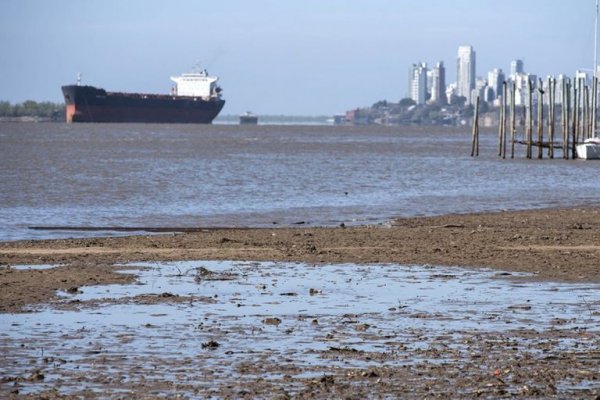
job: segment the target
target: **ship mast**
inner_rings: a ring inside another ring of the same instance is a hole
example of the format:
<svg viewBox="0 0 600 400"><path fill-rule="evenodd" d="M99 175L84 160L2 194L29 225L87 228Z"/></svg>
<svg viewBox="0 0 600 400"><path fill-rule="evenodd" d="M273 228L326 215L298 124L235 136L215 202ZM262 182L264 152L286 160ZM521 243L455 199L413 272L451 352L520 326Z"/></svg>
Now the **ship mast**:
<svg viewBox="0 0 600 400"><path fill-rule="evenodd" d="M599 0L596 0L595 20L594 41L594 59L592 86L594 92L592 95L592 130L591 135L596 137L596 121L597 117L598 97L598 64L597 60L598 46L598 30L599 8Z"/></svg>
<svg viewBox="0 0 600 400"><path fill-rule="evenodd" d="M597 70L598 64L597 60L598 40L598 29L599 7L599 0L596 0L595 24L595 28L594 33L595 31L594 42L594 61L593 76L597 78Z"/></svg>

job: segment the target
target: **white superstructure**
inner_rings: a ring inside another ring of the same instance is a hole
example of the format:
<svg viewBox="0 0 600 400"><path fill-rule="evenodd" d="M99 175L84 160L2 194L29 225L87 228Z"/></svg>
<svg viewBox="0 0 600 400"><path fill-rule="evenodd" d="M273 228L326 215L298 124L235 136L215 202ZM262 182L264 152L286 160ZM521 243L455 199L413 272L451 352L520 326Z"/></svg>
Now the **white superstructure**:
<svg viewBox="0 0 600 400"><path fill-rule="evenodd" d="M179 76L171 77L171 80L177 84L173 89L173 95L180 96L201 97L199 98L207 99L220 96L220 89L216 83L219 77L209 76L207 70L203 70L198 72L185 73Z"/></svg>

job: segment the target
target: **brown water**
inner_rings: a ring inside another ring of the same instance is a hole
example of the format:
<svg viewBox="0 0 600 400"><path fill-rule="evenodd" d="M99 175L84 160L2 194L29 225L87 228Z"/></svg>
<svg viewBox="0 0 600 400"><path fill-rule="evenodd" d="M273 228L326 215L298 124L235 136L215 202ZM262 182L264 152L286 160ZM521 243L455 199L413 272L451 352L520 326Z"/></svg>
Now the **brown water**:
<svg viewBox="0 0 600 400"><path fill-rule="evenodd" d="M496 134L483 135L481 139L481 158L471 159L469 129L305 126L275 126L103 124L1 123L0 131L0 240L91 235L99 233L32 231L28 226L256 226L289 225L300 222L312 225L383 223L396 216L428 215L492 210L597 204L600 195L599 164L593 161L525 160L521 148L517 160L501 160L496 157Z"/></svg>

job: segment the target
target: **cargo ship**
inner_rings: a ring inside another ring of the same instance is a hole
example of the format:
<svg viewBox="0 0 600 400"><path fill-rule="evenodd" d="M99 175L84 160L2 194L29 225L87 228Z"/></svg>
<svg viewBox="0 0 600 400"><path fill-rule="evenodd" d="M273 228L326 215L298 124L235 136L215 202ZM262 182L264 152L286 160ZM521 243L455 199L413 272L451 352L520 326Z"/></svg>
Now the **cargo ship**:
<svg viewBox="0 0 600 400"><path fill-rule="evenodd" d="M81 75L78 76L77 84L62 86L66 107L66 123L85 122L95 123L100 122L170 123L189 123L210 124L222 109L225 103L221 96L223 90L217 85L218 77L210 76L206 70L201 70L170 78L175 84L170 94L155 94L110 92L93 86L81 85Z"/></svg>

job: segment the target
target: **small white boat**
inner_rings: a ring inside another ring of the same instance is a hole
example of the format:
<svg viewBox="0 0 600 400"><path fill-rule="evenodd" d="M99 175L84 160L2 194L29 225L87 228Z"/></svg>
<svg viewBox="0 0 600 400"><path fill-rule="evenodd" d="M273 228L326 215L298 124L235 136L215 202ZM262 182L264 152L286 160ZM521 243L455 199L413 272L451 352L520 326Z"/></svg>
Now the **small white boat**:
<svg viewBox="0 0 600 400"><path fill-rule="evenodd" d="M584 140L584 142L576 145L577 157L581 159L600 159L600 137L596 136ZM594 45L594 66L593 73L595 78L598 78L598 73L599 71L597 58L598 48L598 31L600 16L600 0L596 0L595 30ZM592 115L593 122L592 131L597 135L596 124L596 111L598 106L597 101L597 96L593 96L594 98L592 103L593 111L593 117Z"/></svg>
<svg viewBox="0 0 600 400"><path fill-rule="evenodd" d="M239 121L240 125L257 125L258 123L258 116L255 115L248 111L244 114L240 115L240 117Z"/></svg>
<svg viewBox="0 0 600 400"><path fill-rule="evenodd" d="M589 138L585 140L582 144L577 144L576 149L578 158L583 159L600 159L600 137L592 137L594 138Z"/></svg>

